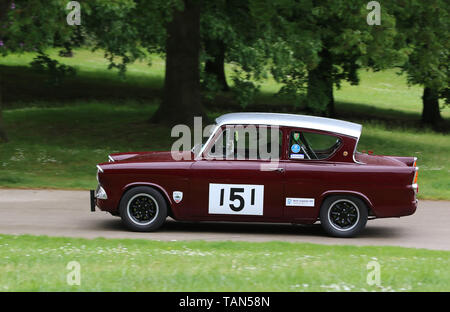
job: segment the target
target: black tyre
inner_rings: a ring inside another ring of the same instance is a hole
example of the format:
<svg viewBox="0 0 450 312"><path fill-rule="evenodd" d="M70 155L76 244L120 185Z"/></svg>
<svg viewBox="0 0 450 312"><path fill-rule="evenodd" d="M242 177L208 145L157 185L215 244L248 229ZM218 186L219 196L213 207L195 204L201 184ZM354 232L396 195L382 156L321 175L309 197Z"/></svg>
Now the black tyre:
<svg viewBox="0 0 450 312"><path fill-rule="evenodd" d="M123 222L130 230L143 232L154 231L161 227L165 221L167 216L167 204L160 192L150 187L140 186L131 189L126 192L121 199L119 208L121 217Z"/></svg>
<svg viewBox="0 0 450 312"><path fill-rule="evenodd" d="M367 222L368 214L368 209L365 203L360 199L354 196L336 195L327 198L322 204L320 212L320 218L321 224L325 231L332 236L345 238L354 236L363 230Z"/></svg>

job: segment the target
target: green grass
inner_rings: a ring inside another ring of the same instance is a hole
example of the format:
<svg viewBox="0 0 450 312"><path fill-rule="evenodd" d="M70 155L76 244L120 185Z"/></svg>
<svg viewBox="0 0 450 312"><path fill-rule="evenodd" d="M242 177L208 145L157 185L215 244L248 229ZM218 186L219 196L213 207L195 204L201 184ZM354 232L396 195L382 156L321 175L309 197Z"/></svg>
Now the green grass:
<svg viewBox="0 0 450 312"><path fill-rule="evenodd" d="M364 70L359 71L360 80L360 84L352 87L349 83L343 82L341 89L336 89L335 94L335 99L337 102L337 110L349 112L354 112L355 103L357 107L356 113L369 116L385 118L385 119L394 118L411 119L418 118L422 112L423 107L422 102L423 87L417 85L411 86L407 86L405 76L398 75L398 70L392 69L380 72L376 72ZM450 118L450 107L448 106L442 109L441 113L444 118ZM443 100L440 104L443 105Z"/></svg>
<svg viewBox="0 0 450 312"><path fill-rule="evenodd" d="M49 54L64 63L77 67L78 75L68 79L59 87L45 84L45 76L34 72L27 66L34 54L10 55L0 59L0 70L3 76L5 105L4 116L11 142L0 145L0 187L67 188L87 189L95 186L95 164L106 160L108 153L138 150L169 150L173 141L168 127L149 124L148 120L159 105L164 72L164 60L156 56L152 56L153 64L150 68L143 61L131 65L123 81L115 71L107 70L107 62L100 51L93 53L83 49L76 50L74 58L59 58L56 49ZM360 71L361 83L358 87L345 84L335 93L338 117L363 123L364 129L358 150L372 150L377 154L408 156L418 156L420 169L419 180L420 198L433 199L450 199L450 141L447 135L417 126L421 111L421 90L419 86L408 87L404 76L398 76L394 70L380 72ZM260 104L269 103L270 109L277 111L290 111L290 104L275 100L273 94L280 86L269 78L262 86L258 102L246 110L258 110ZM226 111L241 110L235 106L209 112L214 117ZM444 117L450 117L450 107L441 111ZM232 66L227 66L228 75Z"/></svg>
<svg viewBox="0 0 450 312"><path fill-rule="evenodd" d="M95 184L95 164L107 161L107 155L112 152L139 150L165 150L170 148L170 129L167 127L149 124L148 120L158 106L154 105L144 105L129 101L124 104L119 103L94 102L73 102L68 106L44 108L23 108L4 111L4 118L9 131L10 142L0 145L0 186L13 187L58 188L68 188L83 189L92 188Z"/></svg>
<svg viewBox="0 0 450 312"><path fill-rule="evenodd" d="M141 240L53 238L38 236L20 236L0 235L0 291L208 291L394 291L450 291L450 259L448 251L436 251L395 247L384 247L328 246L302 243L269 242L265 243L184 241L166 242ZM81 286L68 285L66 281L68 272L67 264L72 261L78 261L81 267ZM373 260L380 264L381 286L367 285L367 264Z"/></svg>
<svg viewBox="0 0 450 312"><path fill-rule="evenodd" d="M419 199L431 199L450 200L450 163L449 159L450 147L450 141L448 135L442 134L438 134L429 130L421 130L410 128L387 128L381 124L373 122L364 124L362 135L358 146L358 150L372 150L375 154L382 155L413 156L418 157L419 175L418 181L419 187Z"/></svg>
<svg viewBox="0 0 450 312"><path fill-rule="evenodd" d="M34 72L29 68L29 64L36 55L32 53L15 54L0 58L0 70L7 79L3 81L6 91L4 95L9 105L29 105L25 101L34 101L38 99L57 101L92 97L104 99L128 98L139 99L153 99L160 97L164 78L164 59L156 55L150 57L151 67L147 65L148 61L139 61L128 66L125 80L119 77L116 70L107 70L108 62L101 51L92 52L86 49L75 49L73 58L58 57L58 49L53 49L48 52L51 57L63 63L74 67L77 71L77 76L69 79L61 86L55 87L44 85L45 77ZM421 98L423 90L419 85L408 86L404 75L398 75L396 68L379 72L363 70L359 72L360 84L355 87L343 81L341 89L335 88L336 111L339 115L348 116L360 115L367 118L402 119L420 120L422 105ZM272 95L282 87L270 77L261 83L261 94L257 96L256 103L245 109L250 110L261 107L280 106L274 110L286 111L293 108L291 103L286 103ZM231 80L233 65L226 64L226 69L229 85L233 85ZM441 111L443 118L450 118L450 106L445 106ZM229 97L225 96L224 102L228 105L232 104Z"/></svg>
<svg viewBox="0 0 450 312"><path fill-rule="evenodd" d="M145 104L131 101L116 103L95 101L91 102L78 101L66 106L41 108L39 103L36 107L5 110L4 117L11 139L9 143L0 145L0 187L69 188L86 189L95 187L95 164L106 161L108 153L143 150L170 150L171 144L177 138L171 138L169 127L149 124L148 119L156 109L157 104ZM435 199L450 199L450 164L448 156L450 152L450 142L447 135L435 133L430 130L419 130L412 128L388 128L384 125L374 122L364 123L363 133L359 145L359 150L372 150L377 154L408 156L415 156L419 158L420 174L419 173L420 198Z"/></svg>
<svg viewBox="0 0 450 312"><path fill-rule="evenodd" d="M127 68L126 81L122 80L117 74L117 70L107 70L109 62L104 57L102 51L93 52L86 49L76 49L72 58L58 56L58 49L53 49L49 51L49 55L60 62L74 67L80 77L87 78L91 77L97 80L106 79L108 83L116 82L147 87L149 84L155 88L159 88L163 86L163 81L165 66L165 60L158 56L152 56L151 60L143 61L138 61L134 64L130 64ZM0 64L10 67L29 67L29 64L37 54L33 53L24 53L22 54L13 54L0 58ZM151 70L147 65L151 61Z"/></svg>

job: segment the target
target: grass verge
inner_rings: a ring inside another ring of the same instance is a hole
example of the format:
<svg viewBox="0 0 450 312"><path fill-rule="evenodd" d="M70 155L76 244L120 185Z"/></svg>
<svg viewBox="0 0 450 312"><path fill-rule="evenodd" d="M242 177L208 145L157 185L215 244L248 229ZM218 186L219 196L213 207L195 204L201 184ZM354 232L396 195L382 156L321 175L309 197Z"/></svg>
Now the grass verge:
<svg viewBox="0 0 450 312"><path fill-rule="evenodd" d="M55 238L40 236L20 236L0 235L0 291L232 291L450 291L449 252L393 247L326 246L306 243L269 242L265 243L184 241L167 242L140 240ZM81 266L81 286L67 285L68 264L76 260ZM381 286L367 285L367 274L373 270L366 267L370 261L377 261L380 265Z"/></svg>

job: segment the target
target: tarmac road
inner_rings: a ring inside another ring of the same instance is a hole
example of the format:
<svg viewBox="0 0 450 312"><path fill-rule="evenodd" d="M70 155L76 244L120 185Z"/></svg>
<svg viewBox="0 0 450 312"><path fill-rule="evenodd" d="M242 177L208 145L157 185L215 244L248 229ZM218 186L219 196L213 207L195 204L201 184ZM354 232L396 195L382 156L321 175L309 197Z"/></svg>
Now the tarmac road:
<svg viewBox="0 0 450 312"><path fill-rule="evenodd" d="M159 232L147 233L128 232L122 225L120 218L114 217L105 212L90 212L89 191L31 190L0 189L0 234L24 234L75 237L94 238L100 237L111 238L138 238L160 240L199 240L212 241L225 240L258 242L265 241L273 241L306 242L326 244L376 245L386 245L446 250L450 250L450 202L442 201L419 201L419 207L414 215L402 218L382 219L368 221L366 228L359 237L348 239L341 239L329 237L323 232L319 224L307 226L284 224L280 224L208 222L177 222L169 219Z"/></svg>

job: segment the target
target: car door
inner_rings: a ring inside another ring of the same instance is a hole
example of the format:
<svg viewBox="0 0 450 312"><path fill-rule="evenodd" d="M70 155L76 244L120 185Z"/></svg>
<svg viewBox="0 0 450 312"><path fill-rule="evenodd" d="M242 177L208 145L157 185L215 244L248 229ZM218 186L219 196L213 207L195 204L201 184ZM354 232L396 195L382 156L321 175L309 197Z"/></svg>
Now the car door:
<svg viewBox="0 0 450 312"><path fill-rule="evenodd" d="M202 158L195 161L190 170L190 192L191 196L190 211L193 216L214 220L248 221L280 219L283 215L283 187L284 165L273 159L263 159L249 155L253 149L247 146L239 158L239 148L233 146L234 152L230 157L224 154L218 155L212 155L213 148L206 150ZM232 136L232 130L220 128L221 133L216 135L217 139L211 146L223 139L223 145L228 145L226 137ZM259 155L259 151L255 152Z"/></svg>
<svg viewBox="0 0 450 312"><path fill-rule="evenodd" d="M284 205L285 216L293 220L297 219L301 220L316 219L318 215L320 197L324 192L332 187L327 176L335 167L335 163L329 160L339 149L342 143L340 138L327 133L323 133L316 131L300 129L290 129L288 136L289 141L285 166L285 207Z"/></svg>

